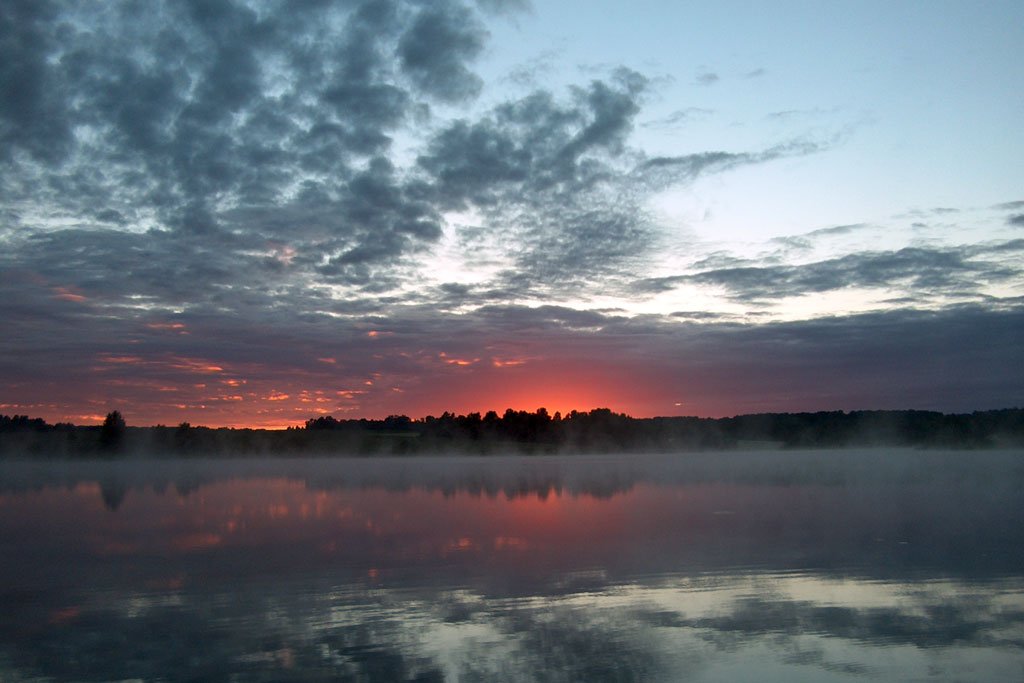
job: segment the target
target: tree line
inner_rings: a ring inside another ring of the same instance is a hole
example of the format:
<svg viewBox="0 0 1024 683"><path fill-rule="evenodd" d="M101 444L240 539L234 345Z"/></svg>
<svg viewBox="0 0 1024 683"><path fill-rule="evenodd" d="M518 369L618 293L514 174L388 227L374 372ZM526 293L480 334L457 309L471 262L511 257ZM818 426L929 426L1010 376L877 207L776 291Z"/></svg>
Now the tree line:
<svg viewBox="0 0 1024 683"><path fill-rule="evenodd" d="M1024 410L1018 408L955 414L915 410L803 412L751 414L725 418L672 417L635 418L603 408L552 415L542 408L532 412L508 409L501 415L494 411L459 415L449 412L417 419L398 414L382 419L339 419L329 415L308 419L302 427L274 430L197 427L184 422L177 426L129 427L119 411L112 411L101 426L78 426L66 423L50 424L39 418L0 415L0 456L65 456L159 454L188 456L225 455L358 455L544 453L655 452L758 448L830 448L886 446L949 448L974 448L1024 446Z"/></svg>

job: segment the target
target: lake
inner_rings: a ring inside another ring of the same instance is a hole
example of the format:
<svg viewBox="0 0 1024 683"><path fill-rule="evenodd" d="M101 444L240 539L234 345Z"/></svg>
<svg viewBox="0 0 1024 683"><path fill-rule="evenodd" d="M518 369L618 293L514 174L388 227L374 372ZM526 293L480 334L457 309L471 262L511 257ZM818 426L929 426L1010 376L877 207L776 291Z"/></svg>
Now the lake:
<svg viewBox="0 0 1024 683"><path fill-rule="evenodd" d="M0 462L0 680L473 681L1007 681L1024 679L1024 451L926 452L881 449L860 451L732 452L670 455L452 458L27 461Z"/></svg>

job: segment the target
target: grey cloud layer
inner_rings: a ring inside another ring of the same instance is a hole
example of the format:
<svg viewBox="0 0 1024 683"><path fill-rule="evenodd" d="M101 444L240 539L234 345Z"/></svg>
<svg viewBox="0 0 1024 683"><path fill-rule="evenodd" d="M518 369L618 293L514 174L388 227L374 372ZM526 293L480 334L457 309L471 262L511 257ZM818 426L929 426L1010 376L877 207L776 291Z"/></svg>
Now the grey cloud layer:
<svg viewBox="0 0 1024 683"><path fill-rule="evenodd" d="M920 296L942 294L976 295L980 286L1019 280L1022 272L1018 264L1008 265L994 258L1002 254L1018 254L1024 250L1024 241L1014 241L985 246L972 245L947 249L907 248L890 252L860 252L837 258L800 265L753 265L747 262L704 270L691 275L672 276L639 280L634 287L639 291L653 293L670 290L682 284L712 285L724 288L732 299L745 302L763 302L810 293L819 293L855 287L904 289Z"/></svg>
<svg viewBox="0 0 1024 683"><path fill-rule="evenodd" d="M438 123L410 168L395 167L393 140L405 127L430 122L433 103L455 104L473 97L483 84L471 68L489 35L477 10L456 0L428 4L382 0L338 3L212 2L165 3L154 1L103 6L53 2L19 2L5 6L0 57L5 94L0 110L0 197L6 230L37 231L41 237L11 243L9 265L27 265L43 250L63 249L55 240L84 244L70 262L89 257L81 275L71 265L63 270L70 283L109 297L144 295L180 305L183 290L277 289L273 276L362 288L372 294L399 287L442 234L445 210L478 209L510 267L487 290L499 298L558 295L613 273L632 270L657 244L657 232L643 205L651 193L705 173L817 150L815 143L798 142L757 153L709 152L674 158L647 158L626 144L649 84L642 75L623 69L560 97L543 89L500 105L480 118ZM482 2L487 13L522 11L523 2ZM144 275L158 266L131 262L139 254L164 262L160 276Z"/></svg>
<svg viewBox="0 0 1024 683"><path fill-rule="evenodd" d="M200 240L219 232L300 242L314 263L331 257L326 274L351 275L346 264L389 260L440 235L438 211L423 200L423 189L401 177L387 159L395 129L428 112L431 101L456 102L475 94L481 85L467 65L482 49L487 33L471 9L457 2L432 3L429 7L383 1L362 3L246 4L217 2L115 4L100 10L99 5L29 3L8 5L0 50L5 95L0 113L0 138L4 143L0 197L26 228L44 228L71 220L85 230L103 226L169 230Z"/></svg>
<svg viewBox="0 0 1024 683"><path fill-rule="evenodd" d="M195 381L241 378L255 385L283 388L300 384L312 390L359 389L364 410L381 410L394 386L411 398L429 396L439 412L437 389L455 380L445 359L466 359L461 377L498 372L550 373L569 366L630 376L664 401L663 413L672 413L671 400L693 399L695 408L714 414L786 409L901 407L966 410L1019 404L1024 380L1024 307L1006 301L1002 310L970 305L931 313L908 310L783 323L748 325L710 319L687 323L676 318L582 311L562 306L487 305L460 315L439 313L434 306L340 304L328 298L312 301L299 285L276 292L213 293L208 306L189 308L173 315L140 307L116 309L54 296L32 273L4 282L5 326L0 367L6 396L51 396L82 382L101 392L117 388L103 382L142 379L156 385L178 384L192 359L224 369L213 375L193 375ZM512 369L492 369L491 360L517 361ZM230 301L231 315L218 313L218 304ZM119 358L146 361L121 366ZM343 314L347 322L341 324L328 313ZM379 389L362 386L371 377Z"/></svg>

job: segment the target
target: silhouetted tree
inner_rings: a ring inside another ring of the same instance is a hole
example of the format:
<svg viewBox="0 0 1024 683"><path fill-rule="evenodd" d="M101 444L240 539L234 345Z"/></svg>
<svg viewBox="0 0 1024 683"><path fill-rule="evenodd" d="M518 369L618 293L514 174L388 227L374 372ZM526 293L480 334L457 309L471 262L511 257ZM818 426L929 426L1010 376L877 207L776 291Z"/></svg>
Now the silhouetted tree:
<svg viewBox="0 0 1024 683"><path fill-rule="evenodd" d="M0 432L33 431L42 432L53 428L40 418L31 419L25 415L18 415L10 416L0 415Z"/></svg>
<svg viewBox="0 0 1024 683"><path fill-rule="evenodd" d="M412 421L408 416L402 415L390 415L383 421L383 429L387 431L409 431Z"/></svg>
<svg viewBox="0 0 1024 683"><path fill-rule="evenodd" d="M100 444L103 449L112 450L119 448L123 443L124 437L126 430L126 424L120 412L116 410L107 414L100 430Z"/></svg>
<svg viewBox="0 0 1024 683"><path fill-rule="evenodd" d="M814 413L769 413L721 418L674 417L634 418L603 408L552 416L542 407L533 412L507 409L502 416L493 411L460 415L450 412L415 420L401 414L381 419L337 419L325 415L306 421L304 429L263 430L196 427L183 422L175 428L159 426L131 429L131 438L157 449L186 455L327 453L350 454L380 454L450 452L489 454L508 450L522 453L640 451L678 452L687 450L753 447L755 442L790 448L819 448L890 445L951 448L1016 447L1024 444L1024 409L1018 408L949 415L931 411L822 411ZM109 413L102 426L49 425L39 418L0 415L0 455L75 454L115 453L127 442L128 431L119 411ZM119 504L117 491L110 491L105 500L112 507Z"/></svg>

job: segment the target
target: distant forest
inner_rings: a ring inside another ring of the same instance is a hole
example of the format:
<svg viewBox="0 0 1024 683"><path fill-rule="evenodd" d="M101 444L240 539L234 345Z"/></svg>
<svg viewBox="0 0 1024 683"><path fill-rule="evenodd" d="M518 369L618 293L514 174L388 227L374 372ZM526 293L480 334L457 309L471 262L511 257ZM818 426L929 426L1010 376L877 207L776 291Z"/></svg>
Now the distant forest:
<svg viewBox="0 0 1024 683"><path fill-rule="evenodd" d="M196 427L191 425L130 427L118 411L111 412L101 426L78 426L66 423L50 424L39 418L0 415L0 457L66 457L156 455L179 456L310 455L391 455L450 454L664 452L774 448L831 448L888 446L942 448L987 448L1024 446L1024 409L1018 408L954 414L915 410L753 414L726 418L671 417L635 418L606 409L550 415L543 407L534 412L507 410L502 416L494 412L457 415L450 413L415 420L405 416L391 416L381 420L339 419L329 416L308 419L303 427L274 430Z"/></svg>

